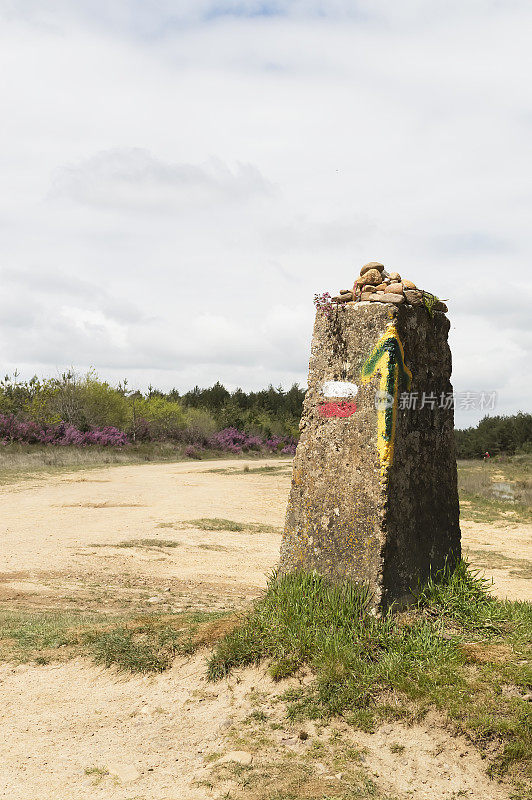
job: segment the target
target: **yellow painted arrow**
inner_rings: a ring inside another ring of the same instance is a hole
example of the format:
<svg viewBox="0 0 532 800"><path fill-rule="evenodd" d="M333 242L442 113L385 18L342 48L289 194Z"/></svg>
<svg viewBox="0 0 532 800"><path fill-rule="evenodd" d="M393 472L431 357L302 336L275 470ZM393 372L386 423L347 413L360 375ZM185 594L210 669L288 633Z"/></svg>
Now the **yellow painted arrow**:
<svg viewBox="0 0 532 800"><path fill-rule="evenodd" d="M381 402L378 414L377 446L379 454L381 469L381 477L385 477L386 472L393 460L394 445L399 391L411 386L412 374L405 363L403 346L401 342L395 325L391 324L378 341L372 353L362 367L361 376L361 383L367 383L376 373L380 373L380 380L379 389L381 393Z"/></svg>

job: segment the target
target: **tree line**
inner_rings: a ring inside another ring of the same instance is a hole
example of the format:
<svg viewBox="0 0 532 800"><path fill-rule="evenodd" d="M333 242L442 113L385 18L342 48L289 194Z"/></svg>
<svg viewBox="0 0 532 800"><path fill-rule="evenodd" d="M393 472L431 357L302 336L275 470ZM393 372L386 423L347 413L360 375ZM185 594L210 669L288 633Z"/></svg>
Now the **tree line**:
<svg viewBox="0 0 532 800"><path fill-rule="evenodd" d="M255 392L244 392L241 388L230 392L219 382L206 389L195 388L183 394L176 389L165 392L150 386L146 392L129 388L127 379L114 386L103 380L93 371L81 376L71 370L57 377L41 379L36 376L26 381L20 381L17 373L0 381L0 414L10 423L9 430L13 430L13 420L30 422L43 428L65 423L83 433L109 427L125 432L131 441L170 439L194 442L207 441L210 436L222 430L229 428L268 439L273 437L291 439L297 436L304 391L295 384L288 390L271 386L267 389Z"/></svg>
<svg viewBox="0 0 532 800"><path fill-rule="evenodd" d="M258 442L260 437L272 448L274 442L292 447L297 437L305 390L294 384L288 390L270 385L267 389L247 392L240 388L230 391L219 382L207 388L196 387L182 394L176 389L165 392L151 386L144 392L130 388L126 379L114 386L103 380L93 371L81 376L71 370L57 377L41 379L36 376L26 381L20 381L17 373L0 381L0 438L37 441L86 442L107 440L114 443L122 441L116 431L125 433L128 441L175 440L201 447L208 447L210 442L231 440L233 447L238 448L244 442ZM520 413L510 416L487 416L475 427L455 431L458 458L482 458L487 451L491 456L532 452L532 414ZM213 439L220 431L233 431L230 435Z"/></svg>
<svg viewBox="0 0 532 800"><path fill-rule="evenodd" d="M477 426L455 431L455 438L458 458L465 459L482 458L487 451L491 457L503 454L510 455L521 453L532 453L532 415L520 412L510 416L486 416L479 422Z"/></svg>

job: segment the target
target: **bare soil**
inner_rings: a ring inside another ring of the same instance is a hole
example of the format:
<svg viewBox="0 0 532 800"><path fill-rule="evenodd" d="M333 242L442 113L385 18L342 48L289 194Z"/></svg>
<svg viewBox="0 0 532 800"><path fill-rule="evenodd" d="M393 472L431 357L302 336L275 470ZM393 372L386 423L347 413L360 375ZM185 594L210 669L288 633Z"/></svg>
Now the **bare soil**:
<svg viewBox="0 0 532 800"><path fill-rule="evenodd" d="M65 663L0 665L0 724L7 733L0 744L0 796L15 800L109 800L190 800L229 797L263 797L264 786L241 791L241 770L281 770L298 760L312 771L315 797L340 795L347 771L332 772L329 762L311 757L311 747L335 735L361 752L361 768L375 781L376 790L393 797L432 800L508 798L511 793L487 777L484 761L473 747L435 720L411 726L396 723L383 725L375 734L354 732L338 723L326 726L308 726L304 740L285 718L279 696L291 682L273 684L263 669L243 670L216 685L205 683L205 651L177 660L170 671L156 676L130 676L99 668L82 659ZM277 559L290 479L290 460L259 463L280 468L273 472L255 472L257 461L229 461L159 464L114 467L13 483L0 489L2 560L0 579L0 606L7 609L148 610L166 611L240 609L261 592ZM532 599L530 573L532 562L532 526L465 522L462 527L464 548L492 581L494 594L513 599ZM190 521L202 518L221 518L244 524L259 523L279 530L208 531ZM174 547L122 547L124 541L164 539L179 543ZM260 731L248 721L257 710L263 720ZM231 773L229 758L236 750L237 766Z"/></svg>
<svg viewBox="0 0 532 800"><path fill-rule="evenodd" d="M145 606L147 600L160 593L160 610L207 609L240 607L265 586L267 575L276 562L290 476L290 460L260 462L260 466L278 466L280 473L243 473L244 466L257 469L257 461L227 461L139 465L94 470L5 486L0 491L0 506L2 534L2 565L0 573L0 599L14 605L84 609ZM183 522L205 517L222 518L243 523L262 523L279 528L279 532L259 533L202 530ZM116 547L126 540L165 539L180 543L174 548L157 549Z"/></svg>

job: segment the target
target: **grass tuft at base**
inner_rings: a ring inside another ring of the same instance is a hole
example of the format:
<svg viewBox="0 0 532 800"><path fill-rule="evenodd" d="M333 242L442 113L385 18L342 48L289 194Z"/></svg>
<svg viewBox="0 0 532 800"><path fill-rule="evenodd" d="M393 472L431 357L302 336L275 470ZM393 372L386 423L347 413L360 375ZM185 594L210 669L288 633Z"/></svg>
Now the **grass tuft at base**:
<svg viewBox="0 0 532 800"><path fill-rule="evenodd" d="M326 718L338 714L369 731L381 718L417 718L433 708L443 713L476 742L496 753L492 761L492 772L501 774L511 768L520 773L532 759L532 730L531 703L525 699L530 689L530 644L532 637L532 604L501 602L490 597L485 583L462 562L453 571L445 570L420 589L416 608L402 614L387 613L379 619L369 614L368 591L347 581L336 586L317 574L298 573L270 579L267 591L244 620L217 645L208 664L208 679L219 680L235 667L257 664L266 658L273 679L285 678L308 666L315 676L311 684L287 691L288 711L291 717Z"/></svg>

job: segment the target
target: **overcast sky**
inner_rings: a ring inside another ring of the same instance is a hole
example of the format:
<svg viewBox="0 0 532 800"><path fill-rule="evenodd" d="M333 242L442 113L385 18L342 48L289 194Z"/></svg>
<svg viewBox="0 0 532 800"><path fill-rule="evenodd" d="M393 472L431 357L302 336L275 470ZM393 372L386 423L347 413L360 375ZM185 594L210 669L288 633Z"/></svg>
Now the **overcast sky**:
<svg viewBox="0 0 532 800"><path fill-rule="evenodd" d="M361 264L376 259L449 302L456 392L498 391L498 413L531 411L531 144L532 4L527 0L278 0L274 3L251 0L0 0L0 160L0 265L1 269L0 342L3 371L19 370L23 376L54 374L74 364L81 372L91 366L112 381L128 376L131 386L187 389L221 380L230 388L305 384L314 311L313 294L351 286ZM476 424L480 412L459 412L459 425Z"/></svg>

